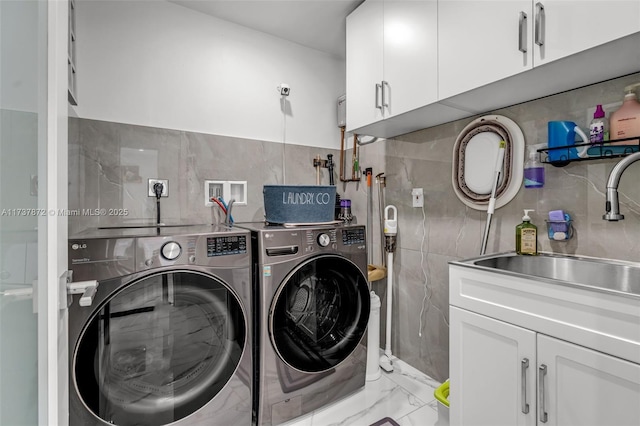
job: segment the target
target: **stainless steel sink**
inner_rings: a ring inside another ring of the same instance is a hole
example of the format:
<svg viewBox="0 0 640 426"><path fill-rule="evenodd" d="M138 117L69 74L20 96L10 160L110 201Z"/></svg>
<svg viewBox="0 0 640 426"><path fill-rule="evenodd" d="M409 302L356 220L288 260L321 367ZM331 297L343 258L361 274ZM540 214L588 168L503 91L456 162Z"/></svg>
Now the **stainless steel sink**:
<svg viewBox="0 0 640 426"><path fill-rule="evenodd" d="M502 253L451 263L483 269L488 269L507 274L514 274L521 276L536 277L583 287L588 287L599 291L621 293L631 296L640 297L640 263L628 262L596 258L542 253L537 256L521 256L514 253Z"/></svg>

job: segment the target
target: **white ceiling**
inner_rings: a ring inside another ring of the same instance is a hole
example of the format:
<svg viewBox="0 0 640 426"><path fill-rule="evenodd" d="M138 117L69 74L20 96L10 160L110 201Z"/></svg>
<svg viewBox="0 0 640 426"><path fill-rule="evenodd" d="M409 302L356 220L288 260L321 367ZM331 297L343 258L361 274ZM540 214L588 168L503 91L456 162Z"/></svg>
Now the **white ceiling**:
<svg viewBox="0 0 640 426"><path fill-rule="evenodd" d="M341 58L345 57L346 24L345 17L364 0L181 0L169 0L173 3L228 21L315 49L335 55Z"/></svg>

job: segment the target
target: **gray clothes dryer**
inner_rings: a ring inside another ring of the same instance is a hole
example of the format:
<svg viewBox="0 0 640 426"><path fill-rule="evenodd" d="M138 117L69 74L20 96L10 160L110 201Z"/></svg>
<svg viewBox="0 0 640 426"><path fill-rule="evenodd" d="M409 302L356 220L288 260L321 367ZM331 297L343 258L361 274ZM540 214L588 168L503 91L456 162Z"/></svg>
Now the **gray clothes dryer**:
<svg viewBox="0 0 640 426"><path fill-rule="evenodd" d="M370 310L370 296L367 278L365 226L317 226L293 228L260 224L238 224L252 229L254 287L255 349L255 409L259 425L277 425L339 400L363 388L366 380L366 331Z"/></svg>
<svg viewBox="0 0 640 426"><path fill-rule="evenodd" d="M69 269L73 271L73 281L98 280L98 287L90 306L80 306L80 296L73 296L69 309L69 327L70 425L77 425L225 425L252 425L252 407L251 323L249 309L251 305L250 234L244 230L207 226L96 230L69 239Z"/></svg>

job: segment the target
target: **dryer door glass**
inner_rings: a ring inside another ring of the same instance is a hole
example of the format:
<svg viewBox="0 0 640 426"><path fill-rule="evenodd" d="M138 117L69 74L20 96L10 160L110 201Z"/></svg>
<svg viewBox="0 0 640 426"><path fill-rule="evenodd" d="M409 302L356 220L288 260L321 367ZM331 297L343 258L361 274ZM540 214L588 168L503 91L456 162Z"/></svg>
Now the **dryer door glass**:
<svg viewBox="0 0 640 426"><path fill-rule="evenodd" d="M198 273L181 271L153 275L133 282L115 293L93 316L81 334L73 359L73 381L84 403L95 415L107 422L119 425L164 425L188 416L206 404L227 384L238 366L246 342L246 326L241 306L234 294L220 281L210 276Z"/></svg>
<svg viewBox="0 0 640 426"><path fill-rule="evenodd" d="M370 311L370 297L368 283L360 269L352 262L342 257L331 255L312 259L300 265L284 282L277 292L271 311L270 333L272 337L272 343L283 362L299 371L308 372L317 372L326 371L336 366L348 357L360 343L365 333Z"/></svg>

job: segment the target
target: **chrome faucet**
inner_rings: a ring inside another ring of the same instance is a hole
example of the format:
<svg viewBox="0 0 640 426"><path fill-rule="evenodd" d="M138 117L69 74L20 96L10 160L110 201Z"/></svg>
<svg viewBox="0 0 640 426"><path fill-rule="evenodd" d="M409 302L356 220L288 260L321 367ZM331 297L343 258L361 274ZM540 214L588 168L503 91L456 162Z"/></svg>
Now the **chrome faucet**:
<svg viewBox="0 0 640 426"><path fill-rule="evenodd" d="M624 215L620 214L619 210L618 187L621 176L628 166L633 163L640 160L640 152L637 152L625 157L614 166L609 176L606 189L607 190L606 197L606 214L602 216L604 220L611 221L624 220Z"/></svg>

